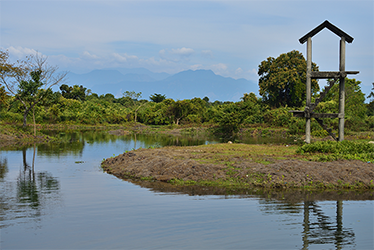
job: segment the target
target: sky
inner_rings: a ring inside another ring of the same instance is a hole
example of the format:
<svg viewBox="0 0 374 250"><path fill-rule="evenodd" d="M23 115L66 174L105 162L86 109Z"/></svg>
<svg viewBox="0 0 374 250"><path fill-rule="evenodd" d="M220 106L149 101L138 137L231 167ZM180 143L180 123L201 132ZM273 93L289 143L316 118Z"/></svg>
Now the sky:
<svg viewBox="0 0 374 250"><path fill-rule="evenodd" d="M38 52L48 57L48 63L59 67L59 69L76 73L86 73L96 69L120 67L127 68L145 68L155 72L163 72L174 74L185 70L210 69L216 74L237 79L242 78L257 82L259 77L257 73L259 64L269 57L277 58L280 54L295 50L300 51L306 58L306 44L301 44L297 40L326 20L327 20L353 37L355 41L346 44L346 70L361 72L357 75L349 77L362 82L361 87L366 96L370 93L374 79L374 1L370 0L312 0L285 0L209 1L180 1L138 0L134 1L116 0L43 0L0 0L0 49L8 50L11 60L23 59L28 55ZM312 59L319 67L320 71L339 71L339 44L340 38L325 28L312 39Z"/></svg>

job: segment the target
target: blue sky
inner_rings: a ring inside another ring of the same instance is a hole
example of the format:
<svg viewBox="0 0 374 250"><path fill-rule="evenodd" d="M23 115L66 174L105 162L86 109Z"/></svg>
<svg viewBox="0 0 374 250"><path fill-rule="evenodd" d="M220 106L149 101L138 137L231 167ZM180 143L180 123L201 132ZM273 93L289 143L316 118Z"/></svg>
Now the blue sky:
<svg viewBox="0 0 374 250"><path fill-rule="evenodd" d="M269 56L275 57L295 49L306 55L306 46L297 40L327 19L354 38L353 43L346 45L346 70L357 70L361 73L353 78L362 81L362 91L368 95L374 80L374 0L334 0L314 1L302 0L284 1L280 0L218 1L152 1L70 0L61 1L57 0L36 1L0 0L0 48L8 50L13 60L22 58L37 51L47 56L50 64L57 65L60 69L78 73L85 73L95 69L115 67L135 68L143 67L155 72L166 72L171 74L190 69L210 69L219 75L258 81L258 65ZM313 61L319 66L321 71L338 70L339 52L339 37L325 29L313 38Z"/></svg>

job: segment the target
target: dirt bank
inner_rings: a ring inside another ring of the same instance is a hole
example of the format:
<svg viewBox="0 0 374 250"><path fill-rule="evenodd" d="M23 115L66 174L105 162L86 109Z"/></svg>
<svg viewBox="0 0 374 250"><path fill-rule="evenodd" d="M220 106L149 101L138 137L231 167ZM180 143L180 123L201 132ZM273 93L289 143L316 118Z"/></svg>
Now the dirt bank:
<svg viewBox="0 0 374 250"><path fill-rule="evenodd" d="M234 144L217 144L189 147L167 147L155 149L141 149L125 153L113 158L106 159L102 164L103 170L120 178L150 179L160 181L184 184L211 185L217 185L243 187L256 186L276 188L304 187L311 188L337 189L350 188L366 189L374 187L374 164L357 161L347 161L319 162L307 161L299 155L295 154L296 147L287 147L283 145L256 145Z"/></svg>

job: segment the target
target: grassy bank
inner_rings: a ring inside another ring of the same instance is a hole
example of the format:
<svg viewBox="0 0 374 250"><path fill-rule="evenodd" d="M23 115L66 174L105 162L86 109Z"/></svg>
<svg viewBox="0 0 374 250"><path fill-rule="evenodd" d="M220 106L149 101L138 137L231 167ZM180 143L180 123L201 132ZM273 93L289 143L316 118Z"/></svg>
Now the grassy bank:
<svg viewBox="0 0 374 250"><path fill-rule="evenodd" d="M374 145L366 142L348 142L344 144L348 151L343 154L338 154L334 151L341 143L322 142L315 145L314 151L303 146L273 145L218 144L189 147L168 147L157 149L141 149L125 153L116 157L107 159L102 164L104 171L122 178L129 178L153 181L162 181L177 185L191 185L224 187L230 189L243 189L252 187L273 188L322 189L332 190L347 189L357 190L374 188ZM354 150L357 147L362 153L358 155Z"/></svg>

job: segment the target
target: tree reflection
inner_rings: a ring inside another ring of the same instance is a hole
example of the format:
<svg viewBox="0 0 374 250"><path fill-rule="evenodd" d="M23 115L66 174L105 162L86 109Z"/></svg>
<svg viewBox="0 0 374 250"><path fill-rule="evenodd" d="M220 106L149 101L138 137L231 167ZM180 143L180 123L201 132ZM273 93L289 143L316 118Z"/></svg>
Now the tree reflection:
<svg viewBox="0 0 374 250"><path fill-rule="evenodd" d="M5 176L8 171L8 166L7 159L4 159L4 160L0 158L0 180L4 179Z"/></svg>
<svg viewBox="0 0 374 250"><path fill-rule="evenodd" d="M134 148L143 147L145 148L157 146L190 146L206 144L207 138L195 136L195 137L179 135L157 134L136 134L117 136L104 131L99 132L97 131L77 131L73 132L69 131L61 131L53 133L48 133L59 138L60 142L58 143L38 144L38 155L55 156L65 156L70 154L75 155L83 155L83 150L87 144L106 144L109 142L123 141L132 145L130 149ZM128 148L124 150L130 150Z"/></svg>
<svg viewBox="0 0 374 250"><path fill-rule="evenodd" d="M55 156L65 156L69 154L78 155L82 156L84 147L85 147L85 141L84 137L82 133L77 132L75 133L61 133L61 137L60 140L62 140L58 143L39 144L38 147L38 154L40 155Z"/></svg>
<svg viewBox="0 0 374 250"><path fill-rule="evenodd" d="M4 195L3 190L0 194L0 230L3 226L4 228L2 221L4 221L5 214L5 210L6 212L8 208ZM8 163L7 159L4 159L0 158L0 183L4 178L5 176L8 171Z"/></svg>
<svg viewBox="0 0 374 250"><path fill-rule="evenodd" d="M46 172L41 172L35 173L35 169L34 165L35 159L35 151L36 149L34 145L32 165L30 166L27 162L26 152L26 148L22 149L23 161L23 167L20 171L19 175L17 179L17 191L16 198L18 203L25 204L31 208L36 210L40 210L42 208L43 202L47 202L48 199L58 199L59 183L57 179L53 177L50 173Z"/></svg>

